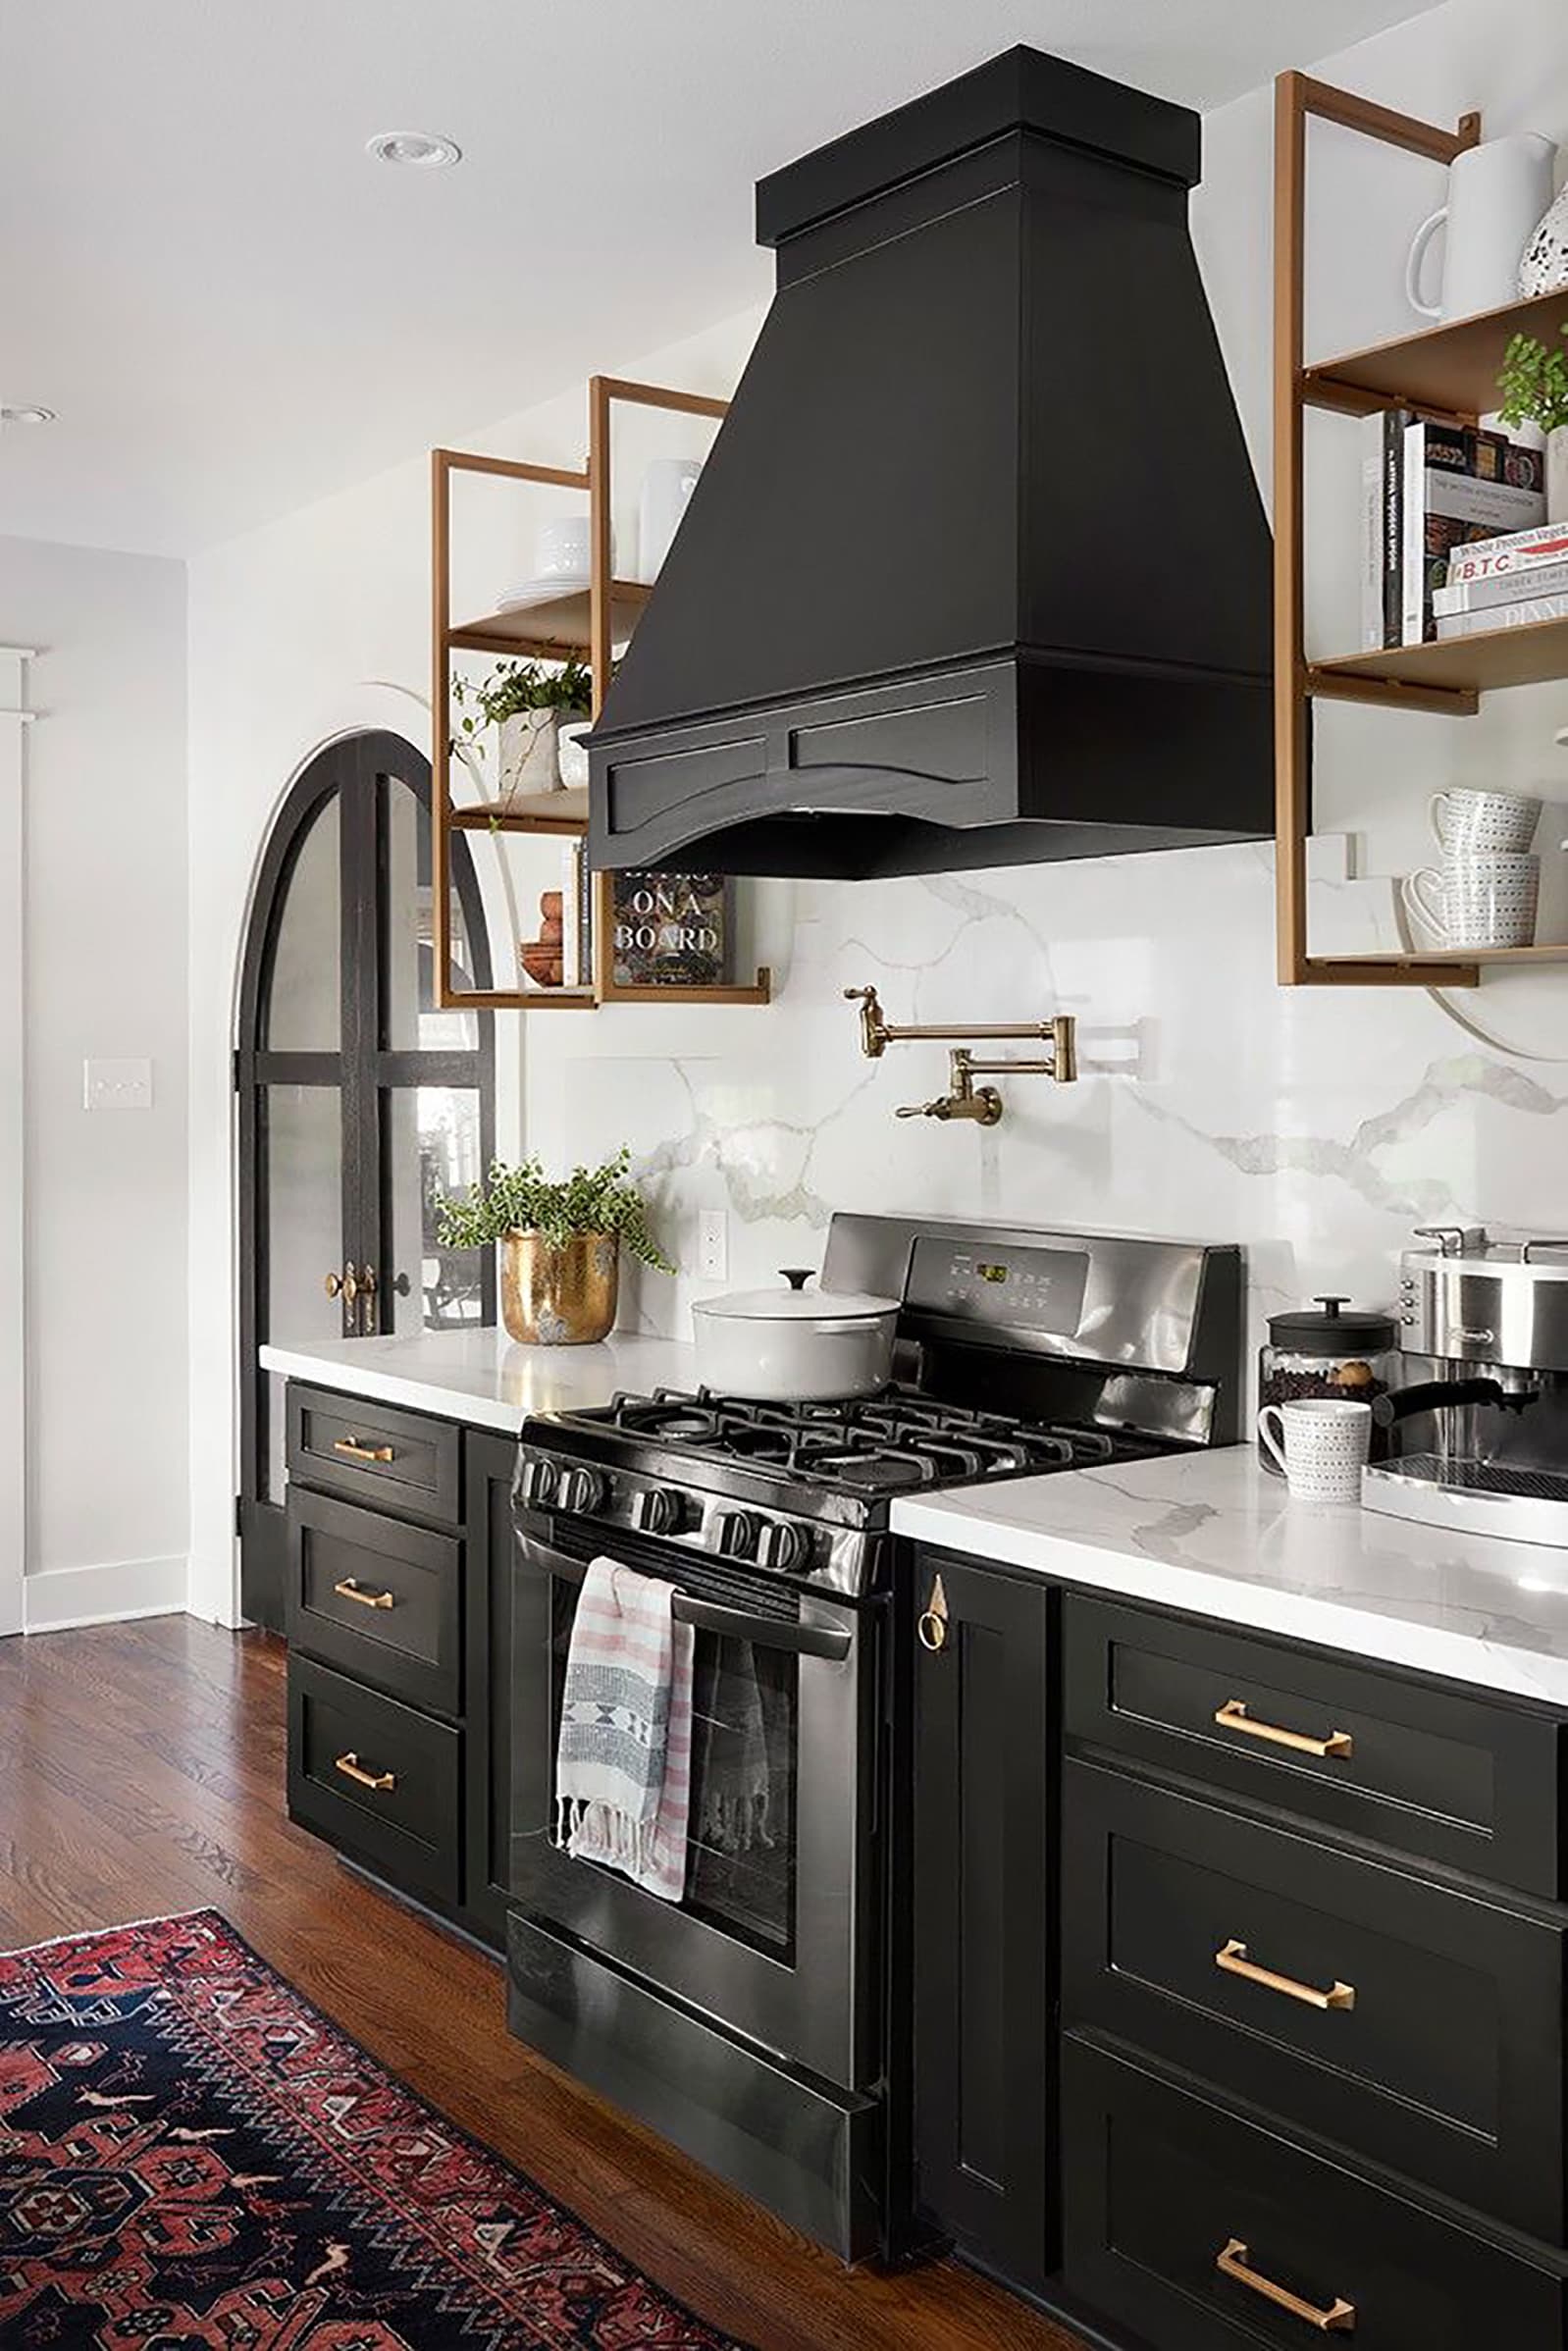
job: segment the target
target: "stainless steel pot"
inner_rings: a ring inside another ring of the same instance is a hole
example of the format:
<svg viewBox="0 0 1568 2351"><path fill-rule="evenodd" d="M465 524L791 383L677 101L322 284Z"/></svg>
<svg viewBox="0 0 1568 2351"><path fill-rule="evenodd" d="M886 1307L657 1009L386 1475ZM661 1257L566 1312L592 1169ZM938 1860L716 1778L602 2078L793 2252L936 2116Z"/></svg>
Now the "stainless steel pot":
<svg viewBox="0 0 1568 2351"><path fill-rule="evenodd" d="M808 1401L862 1396L885 1386L891 1376L899 1301L867 1294L806 1291L807 1270L783 1269L788 1288L738 1293L693 1304L698 1375L704 1385L723 1393L756 1398Z"/></svg>

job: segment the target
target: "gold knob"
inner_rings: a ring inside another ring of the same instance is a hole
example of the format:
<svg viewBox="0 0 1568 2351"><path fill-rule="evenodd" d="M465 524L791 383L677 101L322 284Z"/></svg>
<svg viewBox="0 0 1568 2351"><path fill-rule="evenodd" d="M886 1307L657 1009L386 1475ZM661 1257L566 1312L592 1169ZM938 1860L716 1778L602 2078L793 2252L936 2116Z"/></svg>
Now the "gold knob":
<svg viewBox="0 0 1568 2351"><path fill-rule="evenodd" d="M328 1273L324 1280L324 1289L330 1299L337 1299L342 1288L342 1278L337 1271Z"/></svg>

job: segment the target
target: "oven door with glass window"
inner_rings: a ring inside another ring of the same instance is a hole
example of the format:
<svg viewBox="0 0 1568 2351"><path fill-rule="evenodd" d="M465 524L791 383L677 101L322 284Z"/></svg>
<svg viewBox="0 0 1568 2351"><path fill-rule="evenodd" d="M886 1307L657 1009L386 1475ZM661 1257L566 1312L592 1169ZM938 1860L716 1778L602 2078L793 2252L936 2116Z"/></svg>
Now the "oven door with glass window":
<svg viewBox="0 0 1568 2351"><path fill-rule="evenodd" d="M878 1968L875 1842L880 1738L878 1609L788 1586L779 1578L575 1520L520 1513L514 1586L510 1893L526 1918L568 1937L639 1981L835 2084L867 2087L880 2071L873 2030ZM586 1564L598 1555L669 1580L694 1636L692 1783L684 1898L673 1903L647 1892L615 1869L570 1855L558 1840L555 1770L565 1667Z"/></svg>

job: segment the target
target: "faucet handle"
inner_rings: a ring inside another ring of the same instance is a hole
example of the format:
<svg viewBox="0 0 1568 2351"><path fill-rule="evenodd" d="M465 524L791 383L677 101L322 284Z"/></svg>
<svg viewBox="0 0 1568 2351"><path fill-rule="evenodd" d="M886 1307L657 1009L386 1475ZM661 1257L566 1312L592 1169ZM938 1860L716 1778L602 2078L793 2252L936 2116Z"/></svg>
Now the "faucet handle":
<svg viewBox="0 0 1568 2351"><path fill-rule="evenodd" d="M895 1116L901 1120L923 1118L946 1119L950 1114L948 1098L938 1098L925 1104L903 1106L896 1109Z"/></svg>

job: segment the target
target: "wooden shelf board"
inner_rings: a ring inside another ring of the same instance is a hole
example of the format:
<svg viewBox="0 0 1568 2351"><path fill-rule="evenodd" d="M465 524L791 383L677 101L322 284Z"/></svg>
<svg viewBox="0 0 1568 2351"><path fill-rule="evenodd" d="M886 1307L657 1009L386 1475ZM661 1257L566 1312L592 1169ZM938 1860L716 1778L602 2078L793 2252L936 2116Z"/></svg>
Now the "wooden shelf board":
<svg viewBox="0 0 1568 2351"><path fill-rule="evenodd" d="M443 1009L517 1010L597 1010L599 998L593 989L530 990L445 991L442 998Z"/></svg>
<svg viewBox="0 0 1568 2351"><path fill-rule="evenodd" d="M526 807L509 810L493 810L485 807L466 807L448 810L447 822L456 830L480 832L528 833L580 838L587 833L587 792L565 794L538 796L539 808ZM557 798L573 805L558 815L547 812L544 802Z"/></svg>
<svg viewBox="0 0 1568 2351"><path fill-rule="evenodd" d="M1326 693L1335 692L1335 680L1369 680L1472 693L1568 677L1568 617L1413 646L1380 649L1314 664L1312 675Z"/></svg>
<svg viewBox="0 0 1568 2351"><path fill-rule="evenodd" d="M586 588L517 610L499 611L447 630L448 649L511 653L530 653L554 659L589 651L591 643L591 597ZM610 626L613 643L629 639L653 590L641 582L616 581L611 584Z"/></svg>
<svg viewBox="0 0 1568 2351"><path fill-rule="evenodd" d="M1536 336L1550 347L1558 345L1558 326L1568 320L1568 288L1542 295L1405 336L1372 347L1313 363L1303 370L1300 392L1308 404L1366 413L1383 406L1402 404L1472 417L1497 407L1496 378L1508 340L1517 332Z"/></svg>

